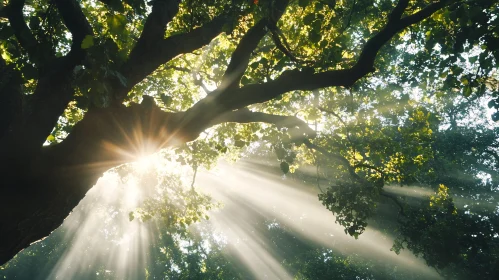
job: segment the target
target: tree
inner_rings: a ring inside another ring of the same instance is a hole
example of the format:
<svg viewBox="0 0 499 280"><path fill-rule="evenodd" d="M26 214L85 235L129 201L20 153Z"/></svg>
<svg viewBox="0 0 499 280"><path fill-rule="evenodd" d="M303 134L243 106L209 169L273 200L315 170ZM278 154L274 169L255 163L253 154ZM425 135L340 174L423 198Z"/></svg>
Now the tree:
<svg viewBox="0 0 499 280"><path fill-rule="evenodd" d="M291 144L315 150L335 159L348 173L350 184L364 187L360 193L383 187L382 176L358 174L361 170L373 170L364 162L358 162L357 148L362 143L354 144L353 154L348 150L338 153L306 123L322 123L321 114L354 105L336 102L335 98L346 100L359 92L376 99L356 106L379 106L387 92L394 92L407 100L415 98L410 88L418 88L428 96L443 96L456 101L459 95L466 99L490 96L490 107L498 107L496 88L495 59L499 54L497 40L497 1L407 0L298 1L194 0L179 1L107 0L94 1L60 0L0 1L2 51L0 93L3 99L0 135L2 184L0 202L4 216L0 221L0 263L6 262L22 249L56 229L106 170L161 149L180 145L185 153L183 160L195 167L212 162L217 155L246 146L261 137L273 142L284 172L292 171L295 154L288 148ZM407 124L413 126L404 135L414 138L431 118L424 110L413 109ZM346 231L355 236L362 232L370 210ZM336 208L334 198L326 195L320 198L334 212L345 212L346 207ZM413 142L403 153L425 156L424 148ZM213 126L215 130L211 137L195 141L202 132ZM318 134L334 137L336 132L323 132ZM488 150L496 162L496 150ZM389 158L391 151L379 151ZM417 173L403 178L417 179ZM378 164L386 163L381 155ZM402 88L388 88L395 84ZM274 126L253 124L266 123Z"/></svg>

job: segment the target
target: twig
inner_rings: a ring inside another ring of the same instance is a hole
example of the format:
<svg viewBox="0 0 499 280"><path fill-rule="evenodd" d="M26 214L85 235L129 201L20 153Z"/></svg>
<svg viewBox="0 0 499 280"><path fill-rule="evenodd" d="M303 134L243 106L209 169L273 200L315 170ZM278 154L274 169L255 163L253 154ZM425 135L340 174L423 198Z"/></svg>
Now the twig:
<svg viewBox="0 0 499 280"><path fill-rule="evenodd" d="M196 164L194 167L194 172L192 181L191 185L191 189L194 189L194 186L196 178L198 167Z"/></svg>
<svg viewBox="0 0 499 280"><path fill-rule="evenodd" d="M407 217L407 215L404 210L404 207L400 201L394 196L385 192L386 191L382 191L380 194L380 195L388 198L392 200L400 209L400 214L405 217Z"/></svg>

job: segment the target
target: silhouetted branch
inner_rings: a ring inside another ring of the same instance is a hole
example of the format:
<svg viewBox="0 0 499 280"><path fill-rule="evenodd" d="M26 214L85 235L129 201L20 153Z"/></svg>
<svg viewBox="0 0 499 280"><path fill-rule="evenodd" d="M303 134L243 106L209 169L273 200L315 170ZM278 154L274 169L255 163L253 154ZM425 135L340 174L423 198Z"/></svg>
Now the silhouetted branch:
<svg viewBox="0 0 499 280"><path fill-rule="evenodd" d="M11 0L8 6L7 6L2 9L3 14L7 17L17 39L19 43L27 52L31 60L39 64L40 61L37 59L39 50L38 42L37 41L31 32L31 31L24 20L23 9L25 4L25 0Z"/></svg>
<svg viewBox="0 0 499 280"><path fill-rule="evenodd" d="M369 169L374 170L379 173L384 177L385 176L385 172L383 171L379 168L375 166L370 165L361 163L354 165L354 167L355 169L360 168L365 168Z"/></svg>
<svg viewBox="0 0 499 280"><path fill-rule="evenodd" d="M330 110L323 107L318 107L318 109L322 112L333 115L335 117L346 127L347 127L347 123L344 121L340 115Z"/></svg>
<svg viewBox="0 0 499 280"><path fill-rule="evenodd" d="M227 69L222 78L221 84L219 88L221 90L232 87L238 87L241 78L246 70L252 53L256 48L261 40L267 32L267 27L275 26L277 22L283 14L288 2L287 0L279 0L274 3L273 11L270 17L262 19L248 30L241 39L231 57L231 59Z"/></svg>
<svg viewBox="0 0 499 280"><path fill-rule="evenodd" d="M444 6L447 1L443 1L432 4L411 17L411 20L395 20L391 21L377 34L370 39L366 44L355 66L349 69L335 70L317 73L310 69L306 69L302 71L296 70L292 70L284 71L277 79L261 84L251 84L239 89L229 90L223 92L218 95L216 99L208 97L201 101L192 108L192 112L199 110L201 112L212 111L215 116L225 111L230 111L248 106L252 104L264 102L272 99L284 93L294 90L310 90L332 86L341 86L350 87L358 80L374 70L374 61L377 54L381 47L390 40L393 36L417 20L421 20L429 16L439 8ZM211 108L213 104L217 104L217 108Z"/></svg>
<svg viewBox="0 0 499 280"><path fill-rule="evenodd" d="M152 12L148 16L144 24L144 27L139 39L132 50L128 59L131 63L143 60L150 59L151 53L162 52L158 49L163 41L167 25L178 12L180 1L174 0L170 1L158 0L153 2Z"/></svg>
<svg viewBox="0 0 499 280"><path fill-rule="evenodd" d="M394 196L390 194L389 195L386 191L382 191L381 193L380 191L380 195L390 199L398 206L400 210L400 214L405 217L407 217L407 214L405 213L403 204Z"/></svg>
<svg viewBox="0 0 499 280"><path fill-rule="evenodd" d="M229 18L227 15L220 15L204 25L189 32L172 36L156 42L151 49L135 49L135 54L130 56L126 63L121 68L121 72L127 80L127 86L116 90L116 96L118 103L125 98L129 90L136 84L141 81L160 66L177 56L184 53L188 53L200 48L212 41L215 37L221 33L224 25Z"/></svg>
<svg viewBox="0 0 499 280"><path fill-rule="evenodd" d="M254 112L247 109L239 109L241 110L234 111L227 113L223 114L215 119L210 123L210 127L212 125L229 122L245 123L258 122L273 124L279 127L284 127L288 128L293 140L298 141L302 138L313 138L316 136L316 132L308 126L308 124L302 120L294 116L288 116L276 115L258 112Z"/></svg>
<svg viewBox="0 0 499 280"><path fill-rule="evenodd" d="M349 14L347 21L347 22L342 28L339 32L341 34L346 31L346 29L350 26L352 17L357 1L355 0L354 1L352 5L352 9L351 7Z"/></svg>
<svg viewBox="0 0 499 280"><path fill-rule="evenodd" d="M75 0L53 0L66 26L71 33L73 38L72 47L73 50L81 48L81 44L84 39L87 35L92 35L93 31L86 17L81 9L80 4Z"/></svg>

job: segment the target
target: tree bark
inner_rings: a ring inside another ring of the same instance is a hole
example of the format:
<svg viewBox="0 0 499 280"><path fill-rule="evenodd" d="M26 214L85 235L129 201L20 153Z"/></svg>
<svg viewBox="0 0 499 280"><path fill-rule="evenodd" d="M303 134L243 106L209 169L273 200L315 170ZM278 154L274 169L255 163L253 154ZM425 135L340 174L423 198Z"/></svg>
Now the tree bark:
<svg viewBox="0 0 499 280"><path fill-rule="evenodd" d="M241 41L233 55L228 70L224 75L222 86L185 112L173 113L163 112L150 100L127 107L121 104L130 89L157 68L180 54L190 52L208 43L221 32L227 20L227 15L220 15L205 25L186 33L163 38L165 26L177 12L179 1L155 1L153 11L148 18L142 35L126 63L122 64L121 71L127 81L127 86L119 86L117 82L113 87L115 101L109 108L91 108L62 143L46 147L41 146L74 94L71 82L72 68L81 63L86 51L81 49L81 40L93 32L75 0L54 1L74 39L70 53L66 57L39 62L38 69L46 69L48 63L54 63L56 70L40 77L28 112L18 117L15 112L9 115L14 120L2 125L0 133L0 167L2 178L0 193L0 207L2 214L0 221L0 265L11 259L14 255L34 242L48 235L59 226L103 173L109 169L160 149L195 140L202 131L215 124L223 122L265 122L300 130L301 137L314 137L312 132L303 122L288 116L277 116L252 112L244 108L252 104L268 101L292 90L310 90L332 86L350 86L373 71L375 59L381 48L396 34L405 28L426 18L452 1L443 0L432 4L409 16L402 17L409 0L400 0L390 16L387 25L367 42L356 64L350 69L321 72L292 70L285 72L274 80L266 83L239 87L239 81L259 40L266 34L265 24L275 24L287 5L288 0L279 0L278 8L270 21L257 23ZM36 41L23 21L12 15L21 11L25 1L13 0L7 10L19 41L30 55L36 56ZM12 96L19 94L19 85L0 82L0 94ZM0 71L7 69L4 61L0 61Z"/></svg>

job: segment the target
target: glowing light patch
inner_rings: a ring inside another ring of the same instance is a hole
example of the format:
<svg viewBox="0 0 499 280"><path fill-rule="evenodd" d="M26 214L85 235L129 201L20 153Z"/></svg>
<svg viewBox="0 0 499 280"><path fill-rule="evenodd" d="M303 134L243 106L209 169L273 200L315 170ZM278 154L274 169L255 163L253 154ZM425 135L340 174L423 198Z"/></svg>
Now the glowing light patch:
<svg viewBox="0 0 499 280"><path fill-rule="evenodd" d="M152 155L138 157L140 158L135 162L134 166L137 172L144 173L156 167L158 163L158 159L156 155L154 154Z"/></svg>

